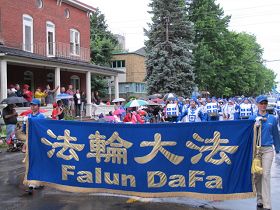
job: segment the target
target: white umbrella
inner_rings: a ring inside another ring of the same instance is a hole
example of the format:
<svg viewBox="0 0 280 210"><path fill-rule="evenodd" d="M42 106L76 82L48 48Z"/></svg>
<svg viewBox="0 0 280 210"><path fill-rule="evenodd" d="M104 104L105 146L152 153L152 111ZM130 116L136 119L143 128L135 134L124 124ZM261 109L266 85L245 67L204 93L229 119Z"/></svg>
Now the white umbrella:
<svg viewBox="0 0 280 210"><path fill-rule="evenodd" d="M112 101L114 103L120 102L124 102L126 100L123 98L117 98Z"/></svg>

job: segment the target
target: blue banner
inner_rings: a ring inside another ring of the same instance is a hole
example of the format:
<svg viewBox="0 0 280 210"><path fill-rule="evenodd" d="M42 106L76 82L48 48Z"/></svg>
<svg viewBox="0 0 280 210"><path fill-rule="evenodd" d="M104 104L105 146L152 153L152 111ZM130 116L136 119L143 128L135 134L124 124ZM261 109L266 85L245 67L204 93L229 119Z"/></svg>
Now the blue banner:
<svg viewBox="0 0 280 210"><path fill-rule="evenodd" d="M37 183L68 191L79 192L101 192L149 197L186 196L204 199L236 199L254 197L251 173L253 142L253 120L233 121L188 123L136 124L120 124L49 120L32 118L28 123L28 151L26 161L26 169L25 184Z"/></svg>

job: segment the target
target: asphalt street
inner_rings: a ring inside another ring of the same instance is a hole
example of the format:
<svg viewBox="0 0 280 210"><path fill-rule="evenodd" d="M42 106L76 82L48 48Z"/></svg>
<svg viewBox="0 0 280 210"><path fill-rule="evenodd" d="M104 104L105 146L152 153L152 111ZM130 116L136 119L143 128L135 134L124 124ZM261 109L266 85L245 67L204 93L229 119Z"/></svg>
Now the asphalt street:
<svg viewBox="0 0 280 210"><path fill-rule="evenodd" d="M70 193L59 191L46 187L40 190L36 190L33 195L28 195L25 191L26 187L22 183L25 169L22 161L25 154L18 152L10 153L3 151L0 155L0 210L67 210L118 210L122 209L127 210L172 210L218 209L241 210L252 210L256 209L256 203L255 198L250 199L226 201L209 201L193 199L184 197L170 198L141 198L122 196L114 196L106 194L88 194ZM273 161L272 172L272 179L271 183L272 187L272 204L274 210L280 209L280 155L277 155Z"/></svg>

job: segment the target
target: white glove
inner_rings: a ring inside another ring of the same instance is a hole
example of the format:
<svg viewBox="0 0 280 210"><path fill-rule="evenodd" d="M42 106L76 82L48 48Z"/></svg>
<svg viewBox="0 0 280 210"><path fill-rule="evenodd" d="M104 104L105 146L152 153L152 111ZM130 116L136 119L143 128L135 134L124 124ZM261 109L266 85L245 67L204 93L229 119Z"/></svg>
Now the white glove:
<svg viewBox="0 0 280 210"><path fill-rule="evenodd" d="M256 123L254 123L258 126L262 125L261 124L262 119L263 121L263 117L260 116L256 117L255 121L256 119Z"/></svg>

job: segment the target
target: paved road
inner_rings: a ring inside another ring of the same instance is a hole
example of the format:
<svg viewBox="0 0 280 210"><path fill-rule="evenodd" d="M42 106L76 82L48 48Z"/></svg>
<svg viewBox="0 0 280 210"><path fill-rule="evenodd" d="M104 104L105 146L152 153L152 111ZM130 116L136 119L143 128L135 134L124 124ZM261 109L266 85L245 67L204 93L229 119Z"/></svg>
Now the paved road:
<svg viewBox="0 0 280 210"><path fill-rule="evenodd" d="M211 209L247 210L256 210L255 199L249 199L230 201L209 201L192 199L183 197L179 198L135 199L137 200L131 203L129 197L124 197L101 194L88 194L68 193L55 190L47 187L41 190L36 190L32 196L27 195L25 192L25 188L22 183L24 172L24 165L22 164L23 154L18 152L16 153L1 152L0 155L0 209L3 210L83 210L157 210L188 210ZM274 210L280 209L280 155L277 155L273 161L272 178L272 201Z"/></svg>

